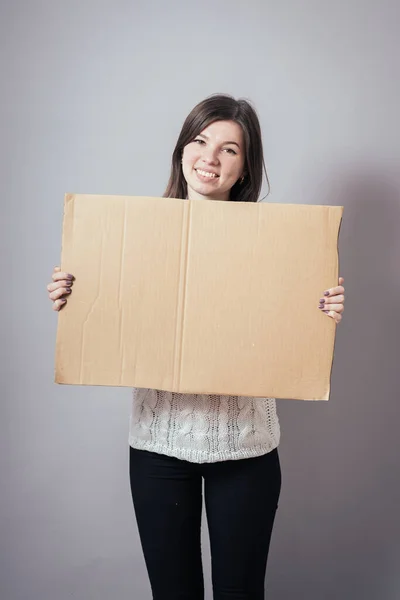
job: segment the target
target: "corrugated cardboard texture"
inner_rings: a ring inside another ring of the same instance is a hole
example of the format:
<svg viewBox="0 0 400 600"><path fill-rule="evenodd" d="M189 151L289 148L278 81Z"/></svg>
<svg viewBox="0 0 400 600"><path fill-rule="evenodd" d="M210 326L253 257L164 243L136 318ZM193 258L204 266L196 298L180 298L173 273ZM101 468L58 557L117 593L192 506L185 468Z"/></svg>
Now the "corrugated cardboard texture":
<svg viewBox="0 0 400 600"><path fill-rule="evenodd" d="M179 392L206 393L315 400L329 399L336 324L318 309L318 300L325 289L338 285L338 237L343 207L183 200L176 199L68 194L65 198L61 269L76 275L73 291L64 310L59 313L56 352L56 383L143 387Z"/></svg>

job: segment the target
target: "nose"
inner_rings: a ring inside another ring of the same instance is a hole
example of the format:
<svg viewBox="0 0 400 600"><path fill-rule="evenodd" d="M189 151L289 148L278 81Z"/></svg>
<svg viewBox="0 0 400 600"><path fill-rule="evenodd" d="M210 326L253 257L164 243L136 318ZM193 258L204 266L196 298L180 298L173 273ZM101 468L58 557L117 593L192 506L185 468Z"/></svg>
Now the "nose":
<svg viewBox="0 0 400 600"><path fill-rule="evenodd" d="M202 159L206 164L217 164L218 162L218 154L217 149L213 148L209 145L204 147L203 146Z"/></svg>

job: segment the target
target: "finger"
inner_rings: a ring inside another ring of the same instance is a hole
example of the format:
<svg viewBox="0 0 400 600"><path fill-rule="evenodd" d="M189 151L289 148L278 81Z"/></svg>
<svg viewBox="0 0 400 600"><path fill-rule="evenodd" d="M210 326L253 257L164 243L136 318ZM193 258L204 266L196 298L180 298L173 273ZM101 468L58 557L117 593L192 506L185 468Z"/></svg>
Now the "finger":
<svg viewBox="0 0 400 600"><path fill-rule="evenodd" d="M338 324L341 322L342 318L342 314L339 313L335 311L331 310L332 311L323 311L327 316L334 319L337 324Z"/></svg>
<svg viewBox="0 0 400 600"><path fill-rule="evenodd" d="M48 292L52 292L62 287L63 288L71 288L73 284L73 280L61 280L53 283L48 284L47 286L47 290Z"/></svg>
<svg viewBox="0 0 400 600"><path fill-rule="evenodd" d="M344 279L343 277L339 277L339 281L338 282L341 287L344 283Z"/></svg>
<svg viewBox="0 0 400 600"><path fill-rule="evenodd" d="M66 304L67 300L65 299L57 299L53 304L53 310L58 311Z"/></svg>
<svg viewBox="0 0 400 600"><path fill-rule="evenodd" d="M59 281L64 279L67 280L72 281L74 280L74 276L71 274L64 272L58 271L54 271L52 276L52 280L55 281Z"/></svg>
<svg viewBox="0 0 400 600"><path fill-rule="evenodd" d="M61 298L70 294L72 290L69 288L65 287L61 287L49 293L49 298L53 301L55 301Z"/></svg>
<svg viewBox="0 0 400 600"><path fill-rule="evenodd" d="M339 286L328 289L323 294L324 297L329 297L337 295L343 295L345 291L345 288L342 286Z"/></svg>
<svg viewBox="0 0 400 600"><path fill-rule="evenodd" d="M325 305L332 304L343 304L345 300L345 296L343 294L330 297L322 298L320 299L320 303Z"/></svg>
<svg viewBox="0 0 400 600"><path fill-rule="evenodd" d="M338 313L342 313L344 311L344 307L343 304L339 304L341 303L337 304L329 304L321 306L321 304L319 308L325 312L325 311L329 311L329 312L333 311Z"/></svg>

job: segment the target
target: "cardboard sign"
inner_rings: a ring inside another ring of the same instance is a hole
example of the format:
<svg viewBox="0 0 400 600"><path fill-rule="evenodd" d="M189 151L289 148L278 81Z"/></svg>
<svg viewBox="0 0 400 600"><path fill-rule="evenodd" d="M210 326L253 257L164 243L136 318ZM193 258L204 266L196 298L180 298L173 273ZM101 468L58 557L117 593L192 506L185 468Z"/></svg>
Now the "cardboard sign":
<svg viewBox="0 0 400 600"><path fill-rule="evenodd" d="M212 201L193 201L177 199L67 194L65 198L61 269L76 276L73 291L65 307L59 314L56 350L56 382L66 384L122 386L140 387L187 393L202 393L313 400L327 400L329 396L336 323L317 308L323 291L338 284L338 235L344 207Z"/></svg>

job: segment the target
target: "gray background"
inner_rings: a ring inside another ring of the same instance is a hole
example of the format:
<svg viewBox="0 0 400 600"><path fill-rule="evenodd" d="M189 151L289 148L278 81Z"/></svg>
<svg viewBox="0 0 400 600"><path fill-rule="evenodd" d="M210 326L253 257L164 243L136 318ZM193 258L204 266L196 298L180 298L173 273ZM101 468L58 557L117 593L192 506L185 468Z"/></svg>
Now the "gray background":
<svg viewBox="0 0 400 600"><path fill-rule="evenodd" d="M397 1L218 1L79 1L2 0L1 5L1 208L2 314L0 449L1 479L1 531L0 596L2 600L149 599L150 594L131 504L128 476L128 422L131 398L129 389L58 387L53 382L53 358L57 316L52 313L45 287L59 259L64 192L146 195L162 195L169 171L170 156L183 119L195 103L214 91L249 97L256 104L261 120L272 191L268 201L343 204L346 209L340 237L341 274L346 278L347 300L345 319L338 332L330 403L279 401L283 486L268 568L268 599L393 600L400 598L400 522L398 366L399 362L400 162L398 114L400 95L398 26L400 13ZM204 528L204 552L207 592L210 599L208 540Z"/></svg>

